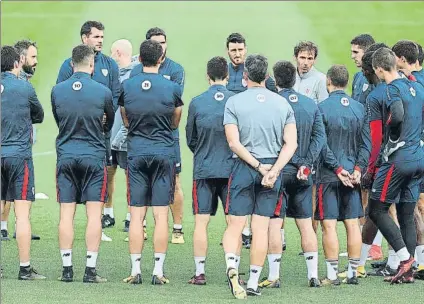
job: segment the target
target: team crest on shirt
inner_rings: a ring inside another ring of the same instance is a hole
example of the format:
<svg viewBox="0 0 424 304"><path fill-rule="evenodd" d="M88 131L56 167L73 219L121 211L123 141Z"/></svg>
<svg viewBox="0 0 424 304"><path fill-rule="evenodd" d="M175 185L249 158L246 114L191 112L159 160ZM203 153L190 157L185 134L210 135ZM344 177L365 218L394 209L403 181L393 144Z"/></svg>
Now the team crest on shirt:
<svg viewBox="0 0 424 304"><path fill-rule="evenodd" d="M163 77L169 80L170 80L171 77L168 75L163 75Z"/></svg>
<svg viewBox="0 0 424 304"><path fill-rule="evenodd" d="M364 92L368 89L369 85L366 83L364 83L362 89L363 93Z"/></svg>
<svg viewBox="0 0 424 304"><path fill-rule="evenodd" d="M247 81L243 78L241 82L243 87L247 87Z"/></svg>
<svg viewBox="0 0 424 304"><path fill-rule="evenodd" d="M2 85L1 85L1 92L2 94L4 90L4 86Z"/></svg>
<svg viewBox="0 0 424 304"><path fill-rule="evenodd" d="M262 103L265 102L266 99L264 95L262 94L258 94L256 97L257 101Z"/></svg>
<svg viewBox="0 0 424 304"><path fill-rule="evenodd" d="M222 101L225 97L223 93L221 92L217 92L216 94L215 92L214 99L218 101Z"/></svg>
<svg viewBox="0 0 424 304"><path fill-rule="evenodd" d="M340 101L343 106L348 106L350 103L348 98L344 97L340 99Z"/></svg>
<svg viewBox="0 0 424 304"><path fill-rule="evenodd" d="M108 74L108 70L106 69L101 69L102 74L106 77Z"/></svg>
<svg viewBox="0 0 424 304"><path fill-rule="evenodd" d="M306 94L309 94L310 93L310 89L308 87L306 90Z"/></svg>
<svg viewBox="0 0 424 304"><path fill-rule="evenodd" d="M298 102L298 96L294 94L293 94L289 96L289 101L294 102Z"/></svg>
<svg viewBox="0 0 424 304"><path fill-rule="evenodd" d="M145 90L149 90L151 87L151 82L147 80L146 80L142 82L142 89Z"/></svg>
<svg viewBox="0 0 424 304"><path fill-rule="evenodd" d="M414 98L416 96L416 92L414 88L412 87L411 86L409 90L411 94Z"/></svg>
<svg viewBox="0 0 424 304"><path fill-rule="evenodd" d="M82 89L82 83L79 81L77 81L72 84L72 88L74 91L78 91Z"/></svg>

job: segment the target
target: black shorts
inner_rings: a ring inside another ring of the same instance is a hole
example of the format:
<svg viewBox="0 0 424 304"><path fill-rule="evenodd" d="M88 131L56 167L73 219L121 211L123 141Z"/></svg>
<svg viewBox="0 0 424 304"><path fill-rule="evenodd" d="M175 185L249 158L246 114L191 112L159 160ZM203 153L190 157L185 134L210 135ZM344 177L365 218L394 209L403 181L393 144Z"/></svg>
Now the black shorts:
<svg viewBox="0 0 424 304"><path fill-rule="evenodd" d="M210 178L208 179L202 179L194 180L193 183L192 195L193 201L193 214L202 214L215 215L217 211L218 205L218 198L220 199L224 210L225 206L225 203L227 199L228 189L228 178Z"/></svg>
<svg viewBox="0 0 424 304"><path fill-rule="evenodd" d="M287 198L287 205L286 216L292 218L299 219L303 219L312 218L313 214L312 197L312 176L310 175L307 181L302 181L297 178L296 174L283 174L283 180L282 187L281 191L284 191Z"/></svg>
<svg viewBox="0 0 424 304"><path fill-rule="evenodd" d="M87 201L100 202L107 202L108 197L107 180L107 170L105 162L103 159L85 157L83 158L66 158L57 160L56 178L57 188L57 199L59 203L71 203L76 202L77 204L86 203Z"/></svg>
<svg viewBox="0 0 424 304"><path fill-rule="evenodd" d="M125 151L121 151L111 150L112 159L111 163L114 167L118 166L122 169L126 169L127 167L127 152Z"/></svg>
<svg viewBox="0 0 424 304"><path fill-rule="evenodd" d="M285 211L282 205L283 200L280 194L281 183L282 175L279 176L272 189L261 186L262 175L249 165L240 159L237 159L234 164L229 180L229 189L226 202L225 213L230 215L239 216L244 216L254 214L267 217L280 216L281 211ZM259 159L260 162L264 164L274 164L277 159Z"/></svg>
<svg viewBox="0 0 424 304"><path fill-rule="evenodd" d="M344 186L341 181L317 184L315 219L318 220L328 220L335 219L341 221L349 219L355 219L363 217L364 214L361 197L361 190L359 186L352 188Z"/></svg>
<svg viewBox="0 0 424 304"><path fill-rule="evenodd" d="M1 200L10 201L21 200L34 201L35 199L34 170L32 158L25 159L16 157L1 157Z"/></svg>
<svg viewBox="0 0 424 304"><path fill-rule="evenodd" d="M415 161L407 161L400 163L386 163L382 164L378 172L372 187L370 198L374 200L378 200L382 202L390 203L405 202L417 203L420 191L420 187L424 172L424 159Z"/></svg>
<svg viewBox="0 0 424 304"><path fill-rule="evenodd" d="M147 206L168 206L173 203L176 173L175 158L168 155L144 155L142 156L132 156L128 157L127 176L127 199L130 206L142 207Z"/></svg>

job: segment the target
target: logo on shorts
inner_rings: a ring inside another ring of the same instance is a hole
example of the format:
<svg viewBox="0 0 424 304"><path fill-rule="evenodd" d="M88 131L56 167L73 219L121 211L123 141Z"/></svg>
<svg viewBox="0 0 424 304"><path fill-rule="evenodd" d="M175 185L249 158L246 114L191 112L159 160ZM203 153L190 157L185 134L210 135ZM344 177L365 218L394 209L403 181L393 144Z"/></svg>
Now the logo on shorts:
<svg viewBox="0 0 424 304"><path fill-rule="evenodd" d="M181 165L181 163L176 163L176 167L180 167Z"/></svg>
<svg viewBox="0 0 424 304"><path fill-rule="evenodd" d="M171 77L168 75L163 75L163 77L169 80L170 80Z"/></svg>
<svg viewBox="0 0 424 304"><path fill-rule="evenodd" d="M247 81L243 78L241 82L243 87L247 87Z"/></svg>
<svg viewBox="0 0 424 304"><path fill-rule="evenodd" d="M35 187L32 187L32 194L35 195Z"/></svg>
<svg viewBox="0 0 424 304"><path fill-rule="evenodd" d="M72 84L72 88L74 91L78 91L82 89L82 83L79 81L77 81Z"/></svg>
<svg viewBox="0 0 424 304"><path fill-rule="evenodd" d="M1 85L1 92L2 94L4 90L4 86L2 85Z"/></svg>
<svg viewBox="0 0 424 304"><path fill-rule="evenodd" d="M214 99L218 101L222 101L224 98L225 97L223 93L222 92L218 92L214 95Z"/></svg>
<svg viewBox="0 0 424 304"><path fill-rule="evenodd" d="M347 106L351 103L349 103L349 99L345 97L342 97L340 101L343 106Z"/></svg>
<svg viewBox="0 0 424 304"><path fill-rule="evenodd" d="M102 69L101 71L104 76L106 77L108 74L108 70L106 69Z"/></svg>
<svg viewBox="0 0 424 304"><path fill-rule="evenodd" d="M412 87L411 86L409 90L411 94L414 98L416 96L416 92L414 88Z"/></svg>
<svg viewBox="0 0 424 304"><path fill-rule="evenodd" d="M262 103L265 102L266 99L264 95L262 94L258 94L256 97L257 101Z"/></svg>
<svg viewBox="0 0 424 304"><path fill-rule="evenodd" d="M364 83L362 89L363 93L364 92L368 89L369 85L366 83Z"/></svg>
<svg viewBox="0 0 424 304"><path fill-rule="evenodd" d="M293 94L289 96L289 101L294 102L298 102L298 96L294 94Z"/></svg>
<svg viewBox="0 0 424 304"><path fill-rule="evenodd" d="M149 90L151 87L151 82L147 80L146 80L142 82L142 89L145 90Z"/></svg>

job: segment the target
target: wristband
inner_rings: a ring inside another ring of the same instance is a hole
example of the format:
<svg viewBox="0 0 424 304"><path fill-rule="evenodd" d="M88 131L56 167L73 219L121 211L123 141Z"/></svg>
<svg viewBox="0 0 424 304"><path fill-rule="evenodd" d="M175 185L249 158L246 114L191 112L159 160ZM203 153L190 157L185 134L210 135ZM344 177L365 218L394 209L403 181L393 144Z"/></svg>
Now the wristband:
<svg viewBox="0 0 424 304"><path fill-rule="evenodd" d="M339 167L335 170L335 172L337 175L341 173L343 171L343 167L341 166Z"/></svg>
<svg viewBox="0 0 424 304"><path fill-rule="evenodd" d="M258 171L259 171L262 164L259 162L257 166L256 168L255 166L255 170Z"/></svg>
<svg viewBox="0 0 424 304"><path fill-rule="evenodd" d="M310 176L308 175L312 172L311 171L308 167L305 167L304 171L303 169L303 174L307 176Z"/></svg>
<svg viewBox="0 0 424 304"><path fill-rule="evenodd" d="M355 171L362 172L360 167L359 166L355 166L354 169Z"/></svg>

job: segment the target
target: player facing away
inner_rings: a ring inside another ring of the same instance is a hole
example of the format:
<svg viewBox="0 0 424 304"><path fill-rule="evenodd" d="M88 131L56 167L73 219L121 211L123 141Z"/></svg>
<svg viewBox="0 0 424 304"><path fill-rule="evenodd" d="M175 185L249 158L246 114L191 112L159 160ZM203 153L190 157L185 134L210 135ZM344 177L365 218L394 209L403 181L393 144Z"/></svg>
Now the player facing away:
<svg viewBox="0 0 424 304"><path fill-rule="evenodd" d="M6 201L14 202L16 221L16 235L20 265L18 280L25 280L45 279L43 275L38 274L30 264L31 231L30 214L31 205L35 198L34 170L32 156L32 124L42 123L44 118L44 111L31 84L18 78L22 67L22 63L19 55L14 47L5 45L1 49L1 163L1 201L2 209Z"/></svg>
<svg viewBox="0 0 424 304"><path fill-rule="evenodd" d="M160 43L152 39L141 42L139 59L143 66L142 72L124 81L119 103L125 123L128 129L127 146L128 159L127 168L127 197L130 208L131 218L129 230L129 248L132 266L131 275L123 281L132 284L141 284L141 255L144 241L143 222L148 207L152 207L155 224L153 240L155 264L151 281L153 285L162 285L170 282L164 274L163 267L167 250L168 240L168 209L174 198L175 172L176 168L175 145L173 131L178 128L182 110L181 86L159 74L159 69L165 55Z"/></svg>
<svg viewBox="0 0 424 304"><path fill-rule="evenodd" d="M286 216L294 219L301 235L301 241L307 268L309 287L319 287L320 283L318 279L318 246L317 237L312 225L313 210L312 205L312 178L310 174L312 166L317 159L326 140L324 126L321 115L317 106L313 100L292 90L296 79L296 67L288 61L278 61L273 68L274 76L276 80L278 92L292 107L296 121L297 136L298 146L296 152L288 164L284 167L281 188L280 192L284 193L287 208ZM276 217L270 220L268 253L269 277L262 281L258 287L280 287L280 278L279 273L282 247L280 231L284 218L284 212L280 212L280 217Z"/></svg>
<svg viewBox="0 0 424 304"><path fill-rule="evenodd" d="M365 52L369 46L375 43L375 42L372 36L368 34L360 34L352 39L350 43L351 45L351 58L354 62L357 68L361 69L362 63L362 58ZM373 88L372 84L369 83L361 70L354 74L352 85L352 93L351 97L355 100L365 105L366 98Z"/></svg>
<svg viewBox="0 0 424 304"><path fill-rule="evenodd" d="M186 129L187 145L194 154L193 175L193 213L195 217L195 226L193 236L193 248L196 271L189 283L197 285L206 285L205 264L208 246L207 229L210 217L216 214L218 207L218 198L224 206L227 199L228 187L228 179L230 175L233 162L232 153L227 143L224 130L223 122L225 106L228 98L235 94L227 90L225 86L228 80L228 65L224 57L214 57L207 62L207 78L210 86L208 90L192 100L189 107Z"/></svg>
<svg viewBox="0 0 424 304"><path fill-rule="evenodd" d="M103 283L107 280L97 275L96 266L102 231L101 215L104 203L107 199L107 186L106 147L105 133L111 129L114 119L113 99L111 91L105 86L91 79L95 63L95 53L90 46L81 44L72 49L72 60L74 75L53 87L51 94L52 112L59 130L56 141L57 163L56 173L57 187L57 199L60 204L59 243L63 266L62 275L59 280L66 282L73 281L72 251L74 236L74 217L77 204L85 204L87 217L86 236L87 258L83 282L90 283Z"/></svg>
<svg viewBox="0 0 424 304"><path fill-rule="evenodd" d="M358 284L356 270L359 262L361 246L361 234L358 219L363 216L363 210L361 200L360 182L362 173L367 167L371 147L368 117L364 106L347 95L344 91L348 83L349 77L346 67L342 65L333 65L327 73L327 89L330 97L318 105L322 115L328 143L323 148L317 168L317 205L315 213L315 219L320 220L323 230L323 245L326 259L327 275L322 281L322 285L340 285L340 281L337 276L338 270L339 243L337 233L337 221L343 221L346 231L349 262L347 277L343 282L349 284Z"/></svg>
<svg viewBox="0 0 424 304"><path fill-rule="evenodd" d="M173 131L175 142L176 166L175 193L174 202L170 206L173 219L173 229L171 243L176 244L185 244L182 224L183 214L183 209L184 198L180 178L180 174L182 170L182 164L179 137L179 131L178 128ZM163 76L163 77L176 83L180 86L181 94L183 94L185 77L185 73L183 68L181 65L167 57L167 37L165 31L160 28L156 27L148 30L146 34L146 40L153 40L159 42L162 47L164 55L159 68L159 74ZM142 72L143 63L136 65L130 75L132 77Z"/></svg>
<svg viewBox="0 0 424 304"><path fill-rule="evenodd" d="M227 269L227 277L232 294L238 299L244 299L248 295L261 295L258 285L261 272L267 252L268 242L268 228L271 217L285 211L279 196L281 184L281 171L291 158L297 147L297 137L295 120L293 110L285 99L277 94L265 88L265 82L268 66L267 59L260 55L249 55L245 62L245 79L248 89L243 92L229 98L226 104L224 118L225 131L228 144L234 155L235 160L229 179L228 191L225 211L228 216L228 225L223 237L223 244ZM252 244L250 254L250 275L246 291L240 286L238 271L236 267L236 256L241 234L248 215L252 215Z"/></svg>
<svg viewBox="0 0 424 304"><path fill-rule="evenodd" d="M412 82L405 78L401 78L396 68L396 55L391 49L381 48L374 53L372 62L376 75L388 85L387 91L388 99L384 109L385 115L382 119L387 126L384 133L384 149L382 153L382 163L372 187L369 206L370 217L396 252L400 260L400 265L396 274L386 279L392 283L406 283L414 281L412 266L414 260L413 256L417 245L417 237L414 219L414 211L419 195L419 188L424 172L424 151L420 144L420 138L423 127L424 87L416 82ZM388 210L394 202L396 206L400 229L389 216Z"/></svg>

